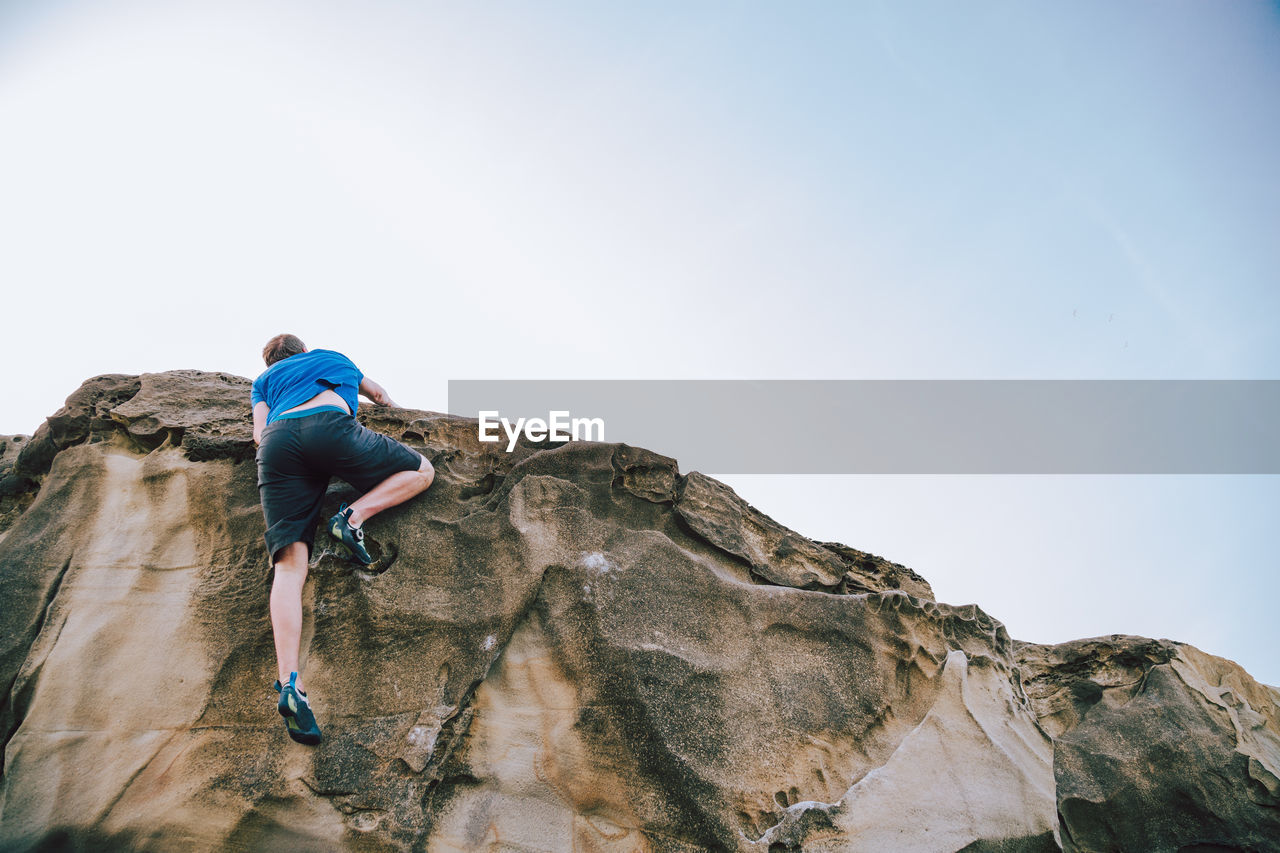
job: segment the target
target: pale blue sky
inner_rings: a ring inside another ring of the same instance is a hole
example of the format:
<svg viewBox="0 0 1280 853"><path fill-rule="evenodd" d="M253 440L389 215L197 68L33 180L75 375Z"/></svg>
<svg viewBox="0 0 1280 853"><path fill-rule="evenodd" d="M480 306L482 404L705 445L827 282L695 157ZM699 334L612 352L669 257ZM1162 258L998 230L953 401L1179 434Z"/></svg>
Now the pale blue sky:
<svg viewBox="0 0 1280 853"><path fill-rule="evenodd" d="M280 330L347 352L407 405L442 410L448 378L1280 378L1280 10L1266 2L874 3L181 3L67 0L0 4L0 274L6 318L2 355L26 375L0 407L0 432L30 432L88 375L195 367L255 375L262 341ZM1024 639L1052 642L1116 630L1182 639L1241 662L1261 679L1280 684L1277 571L1269 529L1280 507L1278 478L726 478L751 501L807 535L837 539L915 567L952 603L977 601Z"/></svg>

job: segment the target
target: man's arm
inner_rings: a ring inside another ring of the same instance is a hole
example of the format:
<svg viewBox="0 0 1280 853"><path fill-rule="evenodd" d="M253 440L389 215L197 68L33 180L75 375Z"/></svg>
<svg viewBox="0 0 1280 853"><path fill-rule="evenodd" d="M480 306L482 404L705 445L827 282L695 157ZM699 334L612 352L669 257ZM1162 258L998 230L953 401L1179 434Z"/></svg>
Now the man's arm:
<svg viewBox="0 0 1280 853"><path fill-rule="evenodd" d="M359 393L370 400L375 404L381 406L385 406L398 407L383 387L368 377L364 377L361 381L358 387Z"/></svg>
<svg viewBox="0 0 1280 853"><path fill-rule="evenodd" d="M265 401L259 401L253 408L253 437L255 444L260 444L262 430L265 426L270 413L270 408Z"/></svg>

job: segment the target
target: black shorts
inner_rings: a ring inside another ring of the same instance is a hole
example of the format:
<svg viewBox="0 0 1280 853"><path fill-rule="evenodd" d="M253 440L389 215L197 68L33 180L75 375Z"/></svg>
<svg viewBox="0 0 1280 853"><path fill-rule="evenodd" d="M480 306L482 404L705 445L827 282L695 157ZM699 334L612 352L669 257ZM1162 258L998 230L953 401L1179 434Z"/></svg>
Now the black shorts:
<svg viewBox="0 0 1280 853"><path fill-rule="evenodd" d="M274 564L276 552L294 542L305 542L310 555L325 495L331 476L337 476L364 493L395 473L419 469L422 460L419 454L392 438L364 427L346 412L327 410L301 417L276 420L264 428L256 457L260 497L266 521L265 542Z"/></svg>

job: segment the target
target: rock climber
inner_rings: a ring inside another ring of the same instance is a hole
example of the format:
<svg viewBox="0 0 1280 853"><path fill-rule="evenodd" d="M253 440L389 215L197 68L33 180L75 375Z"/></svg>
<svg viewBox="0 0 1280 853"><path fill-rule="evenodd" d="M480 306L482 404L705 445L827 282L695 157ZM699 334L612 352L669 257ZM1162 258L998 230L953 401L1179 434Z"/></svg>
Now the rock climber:
<svg viewBox="0 0 1280 853"><path fill-rule="evenodd" d="M370 518L425 491L432 483L435 469L425 457L392 438L364 427L355 418L360 394L379 406L396 406L383 387L367 377L344 354L324 349L309 350L295 335L283 334L273 337L262 350L267 369L253 381L251 397L260 496L266 523L265 542L275 571L269 606L279 673L277 707L294 742L317 745L322 737L299 676L303 589L323 501L331 476L338 476L364 494L349 505L343 504L325 528L355 562L368 566L373 560L364 543L363 524Z"/></svg>

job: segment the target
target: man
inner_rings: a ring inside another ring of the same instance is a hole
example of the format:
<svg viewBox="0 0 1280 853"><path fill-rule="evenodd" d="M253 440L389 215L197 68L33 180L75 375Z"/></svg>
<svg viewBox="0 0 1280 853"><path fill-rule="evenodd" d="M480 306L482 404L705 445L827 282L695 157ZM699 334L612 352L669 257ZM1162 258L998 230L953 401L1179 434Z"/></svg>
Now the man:
<svg viewBox="0 0 1280 853"><path fill-rule="evenodd" d="M314 746L322 738L298 676L302 622L302 594L317 525L330 476L336 475L364 494L330 518L326 528L352 558L366 566L373 561L364 544L363 523L378 513L426 491L434 479L434 468L425 457L391 438L363 427L355 419L360 394L380 406L395 406L384 388L364 375L346 356L330 350L308 350L299 338L284 333L269 340L262 353L268 368L254 381L251 393L260 495L267 526L265 537L274 570L270 609L279 674L277 706L292 740Z"/></svg>

